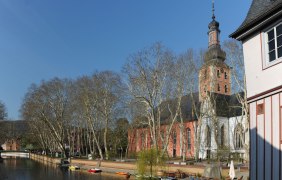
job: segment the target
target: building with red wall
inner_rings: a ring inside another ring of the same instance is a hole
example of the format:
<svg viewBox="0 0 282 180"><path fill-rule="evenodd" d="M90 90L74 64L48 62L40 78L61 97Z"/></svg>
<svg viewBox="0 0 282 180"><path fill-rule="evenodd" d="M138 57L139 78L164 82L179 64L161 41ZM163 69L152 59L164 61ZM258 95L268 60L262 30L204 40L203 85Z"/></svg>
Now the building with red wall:
<svg viewBox="0 0 282 180"><path fill-rule="evenodd" d="M220 23L216 20L214 10L214 4L213 2L212 19L208 26L208 49L204 56L204 62L199 71L199 92L193 93L193 99L189 96L184 96L181 103L181 108L182 119L186 122L183 124L184 133L181 133L181 124L179 120L174 123L169 135L168 145L166 149L167 154L171 157L177 157L184 156L190 158L196 156L201 159L218 158L218 150L239 154L241 158L248 160L247 156L249 143L249 135L247 116L242 111L242 104L238 99L244 99L244 92L232 94L231 88L232 72L232 68L226 62L226 52L221 48L220 37ZM130 131L128 137L129 143L129 153L136 153L143 149L149 149L152 145L150 138L150 127L140 127ZM169 119L171 114L164 111L160 114L162 120L161 131L167 132L167 130L170 126L170 123L164 123ZM191 103L195 103L199 118L199 121L194 117ZM164 103L160 104L162 107L167 105L169 110L173 104L173 100L167 100L171 105ZM161 135L160 136L157 145L161 148L163 141ZM196 152L195 144L196 138L198 141L197 155ZM159 129L155 129L157 134ZM195 134L198 134L197 139Z"/></svg>
<svg viewBox="0 0 282 180"><path fill-rule="evenodd" d="M183 127L184 133L181 133L180 126L181 128L181 123L179 122L175 123L172 127L171 133L169 134L169 138L168 145L166 149L167 155L170 157L178 157L182 156L182 151L185 152L186 157L188 158L192 158L194 157L195 141L195 128L194 128L197 122L198 121L192 120L194 121L186 121L183 123ZM133 154L142 150L149 149L151 148L152 144L149 128L143 127L145 128L137 128L129 131L128 136L129 143L129 147L128 150L129 154ZM169 125L163 124L165 125L161 125L161 131L160 129L161 134L167 131L168 131ZM158 147L163 150L164 143L165 142L160 139L158 141ZM180 142L183 142L183 147L181 147Z"/></svg>

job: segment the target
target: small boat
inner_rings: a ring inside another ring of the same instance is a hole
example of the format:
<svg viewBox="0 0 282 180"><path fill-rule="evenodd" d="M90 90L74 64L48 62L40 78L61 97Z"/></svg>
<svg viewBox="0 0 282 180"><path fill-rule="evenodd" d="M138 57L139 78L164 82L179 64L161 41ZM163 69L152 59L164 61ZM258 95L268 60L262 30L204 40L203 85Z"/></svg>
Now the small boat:
<svg viewBox="0 0 282 180"><path fill-rule="evenodd" d="M93 173L98 173L102 172L102 170L97 168L92 169L94 168L92 168L88 170L88 172Z"/></svg>
<svg viewBox="0 0 282 180"><path fill-rule="evenodd" d="M81 169L80 168L80 167L76 165L73 165L69 166L69 169L72 171Z"/></svg>
<svg viewBox="0 0 282 180"><path fill-rule="evenodd" d="M116 172L116 174L121 175L126 177L126 179L129 179L131 175L130 173L126 172Z"/></svg>
<svg viewBox="0 0 282 180"><path fill-rule="evenodd" d="M130 173L124 172L116 172L116 174L121 175L128 175Z"/></svg>

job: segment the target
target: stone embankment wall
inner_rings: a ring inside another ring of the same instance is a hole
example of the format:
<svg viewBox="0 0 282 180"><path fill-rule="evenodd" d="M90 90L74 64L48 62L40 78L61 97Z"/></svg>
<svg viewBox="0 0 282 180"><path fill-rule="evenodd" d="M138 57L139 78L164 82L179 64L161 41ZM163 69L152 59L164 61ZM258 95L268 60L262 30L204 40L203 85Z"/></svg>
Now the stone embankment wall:
<svg viewBox="0 0 282 180"><path fill-rule="evenodd" d="M43 155L41 155L30 153L30 159L44 163L59 164L61 160L59 159L61 158L54 158Z"/></svg>
<svg viewBox="0 0 282 180"><path fill-rule="evenodd" d="M77 165L84 169L86 169L98 167L99 162L100 163L100 167L99 168L105 171L110 172L114 172L123 171L130 172L132 173L136 171L136 164L133 162L124 162L104 161L100 162L95 160L79 159L75 159L71 158L70 163L74 165ZM166 171L169 171L174 172L178 170L185 171L183 172L190 173L197 173L202 174L204 169L203 167L193 166L170 165L166 168ZM54 158L48 157L44 155L32 154L31 152L30 157L31 159L42 162L43 163L50 163L55 165L56 164L60 163L60 158Z"/></svg>

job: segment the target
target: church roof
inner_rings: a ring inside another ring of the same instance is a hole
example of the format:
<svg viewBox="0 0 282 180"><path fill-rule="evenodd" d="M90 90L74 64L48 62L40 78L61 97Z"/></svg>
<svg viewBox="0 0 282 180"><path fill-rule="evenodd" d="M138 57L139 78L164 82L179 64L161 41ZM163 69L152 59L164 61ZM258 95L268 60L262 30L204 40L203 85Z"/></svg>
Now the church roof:
<svg viewBox="0 0 282 180"><path fill-rule="evenodd" d="M241 116L242 114L242 106L238 100L237 95L243 97L244 94L241 92L237 94L228 95L224 95L222 94L213 93L216 97L216 112L217 116L226 117L232 117Z"/></svg>
<svg viewBox="0 0 282 180"><path fill-rule="evenodd" d="M186 95L181 98L181 111L182 119L185 121L192 121L198 119L193 111L193 103L195 104L197 111L200 107L199 97L199 93L197 92L190 95ZM161 122L164 124L166 124L167 119L169 119L170 113L171 110L174 114L176 110L176 107L177 99L173 99L164 102L160 105L162 110L161 117Z"/></svg>
<svg viewBox="0 0 282 180"><path fill-rule="evenodd" d="M282 9L282 0L253 0L253 1L250 7L247 15L244 21L243 22L236 31L231 34L230 37L235 38L236 38L248 30L252 28L257 24L261 22Z"/></svg>
<svg viewBox="0 0 282 180"><path fill-rule="evenodd" d="M236 97L238 94L228 95L213 93L214 97L215 97L216 109L216 115L219 117L225 117L229 118L232 117L241 116L242 114L242 106L238 101L237 97ZM183 96L181 100L181 108L183 121L186 122L198 120L193 108L192 107L193 103L194 103L196 107L196 111L200 111L201 103L199 100L199 92L194 92L194 93L187 95ZM170 114L171 110L174 114L176 110L176 105L177 99L172 99L170 100L165 101L160 105L162 110L160 119L162 125L169 124L170 122L168 121ZM141 116L134 120L144 121L146 122L147 120L145 116ZM140 128L145 128L148 126L143 124L139 124L135 127ZM180 117L178 117L177 122L180 122ZM238 93L240 94L239 95L243 97L243 93Z"/></svg>
<svg viewBox="0 0 282 180"><path fill-rule="evenodd" d="M243 93L242 92L238 94L229 95L225 95L221 94L213 93L213 96L215 100L216 106L216 112L217 116L222 117L233 117L242 115L242 106L239 102L237 96L238 95L242 97L243 97ZM196 106L196 108L199 112L201 104L199 100L199 94L200 93L196 92L192 94L193 98L192 99L191 95L187 95L182 97L181 105L182 117L184 121L190 121L197 120L197 116L196 116L195 112L193 112L192 106L193 102ZM161 114L161 120L164 125L170 114L168 108L168 104L170 105L170 110L175 111L173 104L177 103L176 102L176 99L164 102L161 106L167 107L167 108L164 108Z"/></svg>

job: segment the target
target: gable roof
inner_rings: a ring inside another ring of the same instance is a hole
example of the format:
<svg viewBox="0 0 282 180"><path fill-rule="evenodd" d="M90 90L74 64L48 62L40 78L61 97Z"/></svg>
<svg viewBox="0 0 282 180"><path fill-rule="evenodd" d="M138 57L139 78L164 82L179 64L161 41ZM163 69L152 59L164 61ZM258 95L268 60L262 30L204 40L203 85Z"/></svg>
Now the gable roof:
<svg viewBox="0 0 282 180"><path fill-rule="evenodd" d="M243 91L239 93L230 95L225 95L216 93L212 93L212 95L215 101L216 105L216 115L219 117L225 117L229 118L232 117L241 116L242 114L242 106L239 101L238 102L237 95L238 95L242 97L244 96ZM201 103L199 100L199 92L194 92L194 93L187 95L183 96L181 99L181 108L183 121L186 122L196 121L198 120L196 115L193 109L193 103L194 103L196 107L196 111L200 111ZM160 115L161 126L170 123L169 119L168 121L170 114L171 110L174 114L176 110L176 105L177 99L170 99L160 104L162 111ZM147 118L144 116L138 116L140 117L136 117L135 121L147 121ZM138 128L145 128L148 126L144 124L139 124L135 127ZM176 122L180 122L180 118L179 116Z"/></svg>
<svg viewBox="0 0 282 180"><path fill-rule="evenodd" d="M181 107L180 105L181 110L181 114L184 121L193 121L197 119L194 112L193 111L193 102L195 105L197 110L200 109L199 94L200 93L196 92L195 93L187 95L183 96L181 99ZM160 116L162 125L167 123L167 119L169 119L170 113L171 110L174 114L176 111L176 107L177 99L172 99L164 102L160 105L162 109L161 115Z"/></svg>
<svg viewBox="0 0 282 180"><path fill-rule="evenodd" d="M253 0L253 1L250 7L247 15L244 21L243 22L236 31L231 34L230 37L238 39L238 37L248 30L252 28L257 24L263 21L268 18L272 15L282 10L282 0ZM243 39L240 36L239 40Z"/></svg>
<svg viewBox="0 0 282 180"><path fill-rule="evenodd" d="M242 114L242 105L238 100L237 95L243 97L245 93L241 92L239 93L230 95L226 95L214 93L213 94L216 98L216 112L217 116L226 117L230 118L231 117L241 116Z"/></svg>

